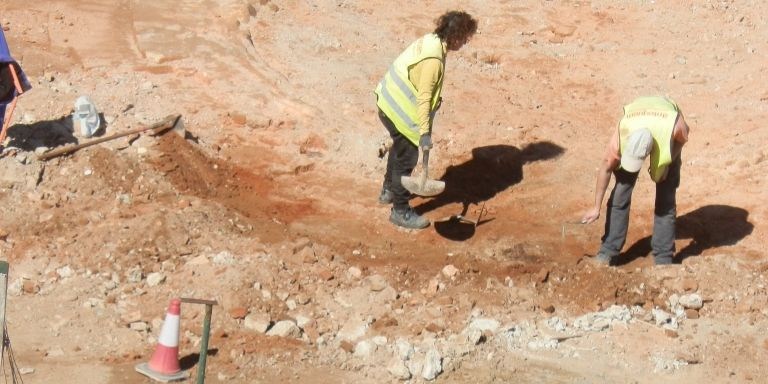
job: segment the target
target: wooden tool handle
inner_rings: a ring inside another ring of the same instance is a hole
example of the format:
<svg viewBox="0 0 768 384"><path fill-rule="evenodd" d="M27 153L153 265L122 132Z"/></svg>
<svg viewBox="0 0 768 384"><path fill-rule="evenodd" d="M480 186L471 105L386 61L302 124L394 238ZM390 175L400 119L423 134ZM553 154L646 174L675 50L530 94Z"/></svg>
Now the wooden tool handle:
<svg viewBox="0 0 768 384"><path fill-rule="evenodd" d="M147 127L141 127L114 134L96 139L83 143L71 145L51 150L40 155L38 159L43 161L79 150L80 149L111 140L129 135L153 129L162 130L170 128L174 126L181 115L171 115L162 120L162 121Z"/></svg>

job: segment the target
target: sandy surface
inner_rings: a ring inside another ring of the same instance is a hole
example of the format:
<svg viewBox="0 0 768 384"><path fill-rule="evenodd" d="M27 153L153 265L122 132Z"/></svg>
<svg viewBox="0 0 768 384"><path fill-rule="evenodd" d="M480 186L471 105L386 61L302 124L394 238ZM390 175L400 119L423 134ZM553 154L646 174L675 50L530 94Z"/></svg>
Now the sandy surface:
<svg viewBox="0 0 768 384"><path fill-rule="evenodd" d="M565 340L555 349L509 347L495 334L466 354L444 355L440 382L742 382L759 382L766 374L766 253L768 133L762 126L768 115L766 4L758 1L519 1L427 1L423 2L230 0L203 1L5 0L0 5L0 21L13 52L35 87L20 100L0 164L0 201L4 205L0 254L11 263L8 327L19 366L35 369L24 377L26 383L145 383L132 367L150 357L169 298L182 296L216 300L208 379L235 382L381 383L399 381L386 371L395 339L404 338L417 345L447 342L481 314L505 324L539 324L555 316L568 320L617 305L670 311L669 296L696 293L705 300L697 319L686 319L673 334L637 315L637 321ZM625 103L648 93L668 95L681 105L692 132L683 153L682 183L678 192L678 266L654 269L650 246L654 184L643 174L638 182L622 266L600 269L582 261L598 250L603 221L587 226L574 224L592 201L595 174L606 143ZM412 201L434 224L419 232L399 230L387 222L389 208L377 204L388 137L376 117L373 88L391 61L411 40L431 30L434 17L458 5L478 17L480 31L466 47L448 56L443 105L435 122L431 169L448 184L444 195ZM75 98L88 94L104 117L103 135L151 124L170 114L181 113L188 135L131 135L42 163L36 155L58 145L85 141L69 118ZM298 339L268 336L246 328L245 314L268 316L271 322L303 316L312 319ZM201 308L184 305L180 347L183 367L194 372L202 319ZM366 337L385 336L388 342L370 357L347 352L338 341L352 318L367 323ZM482 217L478 227L450 221L467 204L469 218ZM373 296L390 289L396 294L380 302ZM148 284L152 272L164 275L161 284ZM452 278L442 271L448 264L457 268ZM372 284L370 296L355 295ZM378 277L388 289L376 290Z"/></svg>

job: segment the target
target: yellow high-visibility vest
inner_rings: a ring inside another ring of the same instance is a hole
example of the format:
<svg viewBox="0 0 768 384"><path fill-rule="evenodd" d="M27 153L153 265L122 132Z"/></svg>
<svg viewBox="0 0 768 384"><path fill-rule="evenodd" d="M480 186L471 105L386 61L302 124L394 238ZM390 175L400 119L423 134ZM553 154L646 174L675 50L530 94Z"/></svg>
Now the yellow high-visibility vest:
<svg viewBox="0 0 768 384"><path fill-rule="evenodd" d="M672 161L671 155L672 147L672 136L679 110L675 102L665 97L640 97L624 107L624 115L619 124L620 148L622 154L628 138L636 129L648 128L653 138L653 148L650 155L650 164L649 173L651 178L656 182L662 181L668 167Z"/></svg>
<svg viewBox="0 0 768 384"><path fill-rule="evenodd" d="M445 56L442 43L438 36L432 33L424 36L414 42L396 59L375 89L378 106L394 124L397 130L417 146L420 138L417 108L417 90L409 78L409 70L415 65L428 58L436 58L444 62ZM441 74L432 96L430 118L432 118L440 97L443 81L443 75Z"/></svg>

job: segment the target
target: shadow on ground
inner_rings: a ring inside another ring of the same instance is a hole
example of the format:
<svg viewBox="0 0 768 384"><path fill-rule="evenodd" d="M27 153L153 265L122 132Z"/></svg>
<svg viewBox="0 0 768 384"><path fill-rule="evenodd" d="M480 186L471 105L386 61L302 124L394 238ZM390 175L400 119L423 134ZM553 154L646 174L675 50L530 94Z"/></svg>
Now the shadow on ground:
<svg viewBox="0 0 768 384"><path fill-rule="evenodd" d="M523 166L528 163L556 158L564 153L564 149L556 144L546 141L527 144L522 150L512 146L502 144L479 147L472 150L472 158L464 163L448 167L445 172L439 179L446 183L445 191L433 199L414 207L419 215L453 203L462 203L462 211L445 220L435 222L435 229L443 237L457 241L467 240L474 235L476 227L494 219L482 219L483 208L480 213L473 221L464 220L471 205L480 205L501 192L523 180Z"/></svg>
<svg viewBox="0 0 768 384"><path fill-rule="evenodd" d="M69 144L78 144L78 140L74 133L74 127L71 115L66 115L54 120L40 121L29 124L17 124L8 128L8 137L9 141L6 148L15 148L25 151L32 152L39 148L44 148L48 149ZM99 137L105 134L107 126L103 114L99 112L100 118L100 127L93 133L93 137Z"/></svg>
<svg viewBox="0 0 768 384"><path fill-rule="evenodd" d="M676 239L691 239L690 243L676 253L674 260L678 263L689 257L701 255L705 250L721 246L734 245L753 232L754 225L747 220L749 212L741 208L724 205L706 205L677 218L676 223ZM651 235L635 242L626 252L622 253L616 261L616 265L624 265L640 257L644 257L652 252L651 243Z"/></svg>
<svg viewBox="0 0 768 384"><path fill-rule="evenodd" d="M197 365L199 361L200 355L199 353L191 353L179 359L179 365L182 371L190 369ZM215 356L219 353L217 348L207 350L207 357Z"/></svg>

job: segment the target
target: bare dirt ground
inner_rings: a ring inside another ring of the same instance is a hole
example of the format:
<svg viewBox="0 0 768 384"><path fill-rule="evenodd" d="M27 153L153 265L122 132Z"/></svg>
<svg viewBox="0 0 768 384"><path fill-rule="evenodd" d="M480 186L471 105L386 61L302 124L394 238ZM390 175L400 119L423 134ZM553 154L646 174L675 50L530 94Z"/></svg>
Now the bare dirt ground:
<svg viewBox="0 0 768 384"><path fill-rule="evenodd" d="M173 297L216 299L206 379L210 382L263 383L503 382L554 383L763 382L768 374L766 259L768 116L767 4L759 1L422 1L160 0L4 0L0 5L0 22L13 52L31 78L34 88L20 100L0 163L0 202L3 206L1 256L11 263L8 329L25 383L149 383L132 368L151 356L168 302ZM678 195L678 266L654 268L650 248L654 187L645 174L637 184L626 251L618 268L594 267L583 258L597 250L603 227L572 225L592 201L595 171L623 104L648 93L668 95L680 104L692 129ZM431 30L437 15L458 7L478 17L479 32L467 47L448 56L444 101L434 128L433 172L447 182L447 191L437 198L412 201L435 225L420 232L401 231L387 222L389 209L376 203L385 163L380 154L388 138L376 117L373 88L391 61L410 41ZM78 95L89 95L103 114L105 135L153 123L172 113L182 114L189 137L134 135L45 162L36 157L47 149L83 140L69 117ZM202 307L183 304L180 343L181 366L194 375L202 325ZM478 227L448 219L467 205L469 218L483 217Z"/></svg>

